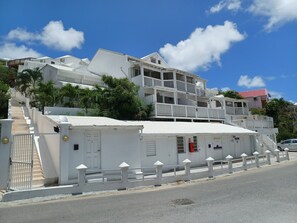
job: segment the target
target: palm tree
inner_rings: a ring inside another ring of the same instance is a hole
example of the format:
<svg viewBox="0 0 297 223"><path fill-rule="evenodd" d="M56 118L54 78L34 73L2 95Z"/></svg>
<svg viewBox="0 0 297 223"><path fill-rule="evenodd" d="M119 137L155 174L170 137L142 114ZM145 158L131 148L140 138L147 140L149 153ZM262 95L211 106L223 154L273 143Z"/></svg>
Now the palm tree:
<svg viewBox="0 0 297 223"><path fill-rule="evenodd" d="M82 106L85 110L85 114L87 115L89 107L90 108L92 108L95 103L96 97L96 92L87 88L86 89L82 89L80 90L80 94L79 99L80 97L80 102L81 108Z"/></svg>
<svg viewBox="0 0 297 223"><path fill-rule="evenodd" d="M79 90L80 90L79 86L75 86L75 87L70 84L67 84L61 88L60 91L61 96L62 100L61 102L67 107L74 107L78 104L78 100Z"/></svg>
<svg viewBox="0 0 297 223"><path fill-rule="evenodd" d="M36 85L40 83L42 80L42 74L39 68L34 68L36 69L26 69L19 73L17 77L16 84L22 94L26 94L24 95L27 96L31 95L31 93L30 88L34 90L37 86Z"/></svg>

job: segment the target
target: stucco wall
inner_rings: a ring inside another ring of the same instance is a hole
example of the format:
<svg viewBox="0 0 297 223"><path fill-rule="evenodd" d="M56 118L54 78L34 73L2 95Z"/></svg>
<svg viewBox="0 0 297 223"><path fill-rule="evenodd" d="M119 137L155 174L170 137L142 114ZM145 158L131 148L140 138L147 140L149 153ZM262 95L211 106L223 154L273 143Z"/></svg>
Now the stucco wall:
<svg viewBox="0 0 297 223"><path fill-rule="evenodd" d="M132 168L140 167L139 133L137 129L132 130L124 129L100 129L95 130L89 129L73 129L69 131L69 136L70 140L69 145L69 178L77 178L77 172L76 167L81 164L85 164L85 131L97 131L101 136L101 169L118 169L118 167L123 161L129 164L131 169ZM79 150L74 150L74 144L79 144Z"/></svg>

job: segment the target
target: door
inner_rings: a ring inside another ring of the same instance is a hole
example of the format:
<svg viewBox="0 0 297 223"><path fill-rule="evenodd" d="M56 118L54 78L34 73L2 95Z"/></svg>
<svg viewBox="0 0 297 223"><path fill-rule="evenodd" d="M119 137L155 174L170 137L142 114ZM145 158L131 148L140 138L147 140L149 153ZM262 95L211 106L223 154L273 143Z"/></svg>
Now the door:
<svg viewBox="0 0 297 223"><path fill-rule="evenodd" d="M101 170L101 136L100 131L93 132L89 131L88 130L85 134L85 163L88 168L88 171L98 171L100 168Z"/></svg>
<svg viewBox="0 0 297 223"><path fill-rule="evenodd" d="M241 153L241 147L240 138L238 137L233 137L234 147L234 158L240 157Z"/></svg>

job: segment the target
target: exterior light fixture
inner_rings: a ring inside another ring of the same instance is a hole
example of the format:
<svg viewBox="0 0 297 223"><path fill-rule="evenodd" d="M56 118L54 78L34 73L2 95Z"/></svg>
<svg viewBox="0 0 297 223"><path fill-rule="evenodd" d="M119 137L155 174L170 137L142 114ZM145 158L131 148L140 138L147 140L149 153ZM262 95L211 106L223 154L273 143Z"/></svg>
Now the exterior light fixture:
<svg viewBox="0 0 297 223"><path fill-rule="evenodd" d="M9 142L9 138L7 137L3 137L1 141L3 144L8 144Z"/></svg>
<svg viewBox="0 0 297 223"><path fill-rule="evenodd" d="M67 142L69 140L69 136L65 135L62 137L62 138L64 142Z"/></svg>

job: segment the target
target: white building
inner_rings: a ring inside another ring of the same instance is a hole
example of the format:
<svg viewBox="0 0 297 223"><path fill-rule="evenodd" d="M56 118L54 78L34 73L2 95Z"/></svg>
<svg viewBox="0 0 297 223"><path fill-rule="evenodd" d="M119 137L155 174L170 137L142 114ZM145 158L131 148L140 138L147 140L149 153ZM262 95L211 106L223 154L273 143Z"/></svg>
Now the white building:
<svg viewBox="0 0 297 223"><path fill-rule="evenodd" d="M82 163L88 167L88 174L100 173L104 170L117 169L122 162L127 162L134 171L140 170L144 172L154 168L153 165L158 159L163 163L165 170L173 166L182 165L182 161L187 158L191 160L193 167L204 165L206 164L206 158L211 156L217 160L222 160L228 155L238 158L243 153L250 155L256 150L256 139L255 137L258 133L245 129L219 123L164 122L144 121L121 121L103 117L57 116L45 116L35 113L35 118L38 123L38 128L40 136L40 144L45 143L48 153L41 152L42 159L51 159L52 163L48 161L44 168L45 176L52 179L57 178L60 184L65 184L73 182L77 179L77 172L75 168ZM59 134L49 134L53 129L54 126L59 126L60 131Z"/></svg>

